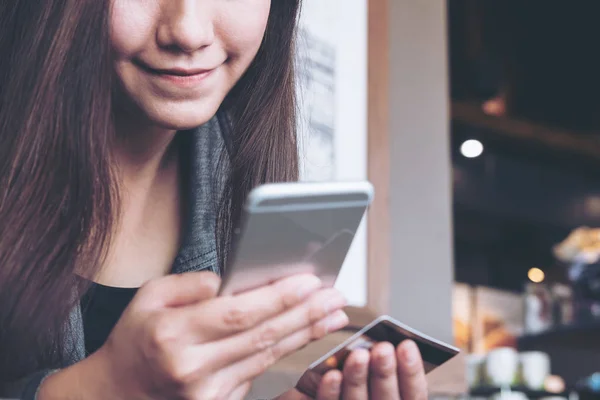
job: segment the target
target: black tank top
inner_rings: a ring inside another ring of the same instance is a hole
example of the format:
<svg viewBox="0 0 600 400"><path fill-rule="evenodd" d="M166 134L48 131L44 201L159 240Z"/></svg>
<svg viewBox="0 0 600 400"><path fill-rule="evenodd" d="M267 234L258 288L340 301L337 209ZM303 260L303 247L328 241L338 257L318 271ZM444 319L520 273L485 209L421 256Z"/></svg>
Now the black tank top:
<svg viewBox="0 0 600 400"><path fill-rule="evenodd" d="M89 355L98 350L106 341L111 332L125 310L137 292L138 288L122 288L105 286L94 282L91 287L82 298L81 303L86 353Z"/></svg>

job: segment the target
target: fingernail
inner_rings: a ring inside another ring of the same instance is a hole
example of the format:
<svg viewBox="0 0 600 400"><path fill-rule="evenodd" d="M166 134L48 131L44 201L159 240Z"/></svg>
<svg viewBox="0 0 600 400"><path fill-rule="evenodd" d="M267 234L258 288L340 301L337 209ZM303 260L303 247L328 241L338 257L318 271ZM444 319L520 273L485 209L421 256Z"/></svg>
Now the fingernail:
<svg viewBox="0 0 600 400"><path fill-rule="evenodd" d="M342 372L334 370L329 372L324 376L325 391L337 399L340 393L342 384Z"/></svg>
<svg viewBox="0 0 600 400"><path fill-rule="evenodd" d="M403 348L403 355L404 361L407 366L411 366L417 363L420 357L419 350L416 344L412 341L408 341Z"/></svg>
<svg viewBox="0 0 600 400"><path fill-rule="evenodd" d="M322 286L321 280L315 277L311 277L311 278L301 285L297 292L298 299L303 300Z"/></svg>
<svg viewBox="0 0 600 400"><path fill-rule="evenodd" d="M369 350L362 348L358 348L352 352L351 368L353 368L355 372L360 372L364 370L365 374L369 373L368 372L368 368L370 361L371 355Z"/></svg>
<svg viewBox="0 0 600 400"><path fill-rule="evenodd" d="M330 378L331 380L330 382L332 383L333 387L334 390L337 391L339 390L339 385L341 384L342 380L342 378L340 374L334 374L332 378Z"/></svg>
<svg viewBox="0 0 600 400"><path fill-rule="evenodd" d="M379 360L380 366L384 369L391 367L395 360L394 359L394 350L393 345L391 346L380 347L377 356Z"/></svg>
<svg viewBox="0 0 600 400"><path fill-rule="evenodd" d="M327 318L326 323L326 334L336 331L343 328L348 324L349 320L347 316L343 310L339 310Z"/></svg>
<svg viewBox="0 0 600 400"><path fill-rule="evenodd" d="M324 308L325 313L327 314L345 307L347 302L344 296L340 294L336 295L325 303Z"/></svg>
<svg viewBox="0 0 600 400"><path fill-rule="evenodd" d="M328 392L333 395L338 395L338 397L341 390L342 377L340 373L334 373L333 376L329 376L328 388Z"/></svg>
<svg viewBox="0 0 600 400"><path fill-rule="evenodd" d="M393 356L391 356L387 354L383 355L380 355L380 365L381 369L386 370L390 369L392 367L393 363Z"/></svg>

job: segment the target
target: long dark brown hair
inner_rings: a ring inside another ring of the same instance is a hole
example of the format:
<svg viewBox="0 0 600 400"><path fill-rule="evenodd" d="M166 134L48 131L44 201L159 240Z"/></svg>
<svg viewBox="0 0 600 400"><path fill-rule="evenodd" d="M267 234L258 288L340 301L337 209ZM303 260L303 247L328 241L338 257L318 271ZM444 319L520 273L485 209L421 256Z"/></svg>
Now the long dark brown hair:
<svg viewBox="0 0 600 400"><path fill-rule="evenodd" d="M80 299L86 285L76 275L94 276L103 262L117 217L118 197L111 153L114 134L111 97L112 73L109 22L109 0L12 0L0 2L0 382L13 380L39 369L57 367L64 362L66 329L70 312ZM217 225L220 259L224 266L234 228L238 224L243 203L248 192L259 183L296 180L298 173L294 68L294 42L300 0L273 0L266 33L261 48L249 69L224 102L221 112L227 114L231 140L222 172L225 176Z"/></svg>

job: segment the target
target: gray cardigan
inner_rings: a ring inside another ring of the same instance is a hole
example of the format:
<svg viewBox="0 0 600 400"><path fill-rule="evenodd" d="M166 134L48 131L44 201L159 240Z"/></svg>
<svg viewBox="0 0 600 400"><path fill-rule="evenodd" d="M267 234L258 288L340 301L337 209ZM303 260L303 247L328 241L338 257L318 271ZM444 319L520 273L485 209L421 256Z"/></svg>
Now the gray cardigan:
<svg viewBox="0 0 600 400"><path fill-rule="evenodd" d="M216 251L215 235L216 197L214 192L218 161L224 145L229 145L229 138L227 126L225 119L219 116L212 119L204 125L192 131L179 133L192 135L188 143L192 144L189 176L190 216L189 223L180 249L172 267L172 273L181 273L205 270L219 273ZM0 399L10 399L35 400L40 386L43 380L54 371L44 370L35 373L16 383L3 383L0 376ZM81 311L79 305L70 314L68 342L66 346L68 363L62 367L71 365L83 359L85 354L84 332Z"/></svg>

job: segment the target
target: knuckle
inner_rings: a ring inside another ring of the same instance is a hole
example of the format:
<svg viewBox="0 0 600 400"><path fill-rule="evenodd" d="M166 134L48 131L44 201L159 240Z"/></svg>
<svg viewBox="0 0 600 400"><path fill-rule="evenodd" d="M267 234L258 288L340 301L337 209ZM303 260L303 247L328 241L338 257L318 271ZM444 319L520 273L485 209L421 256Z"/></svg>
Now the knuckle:
<svg viewBox="0 0 600 400"><path fill-rule="evenodd" d="M291 308L295 306L298 302L297 296L295 292L287 287L283 285L273 287L275 288L275 300L279 310L286 310Z"/></svg>
<svg viewBox="0 0 600 400"><path fill-rule="evenodd" d="M176 389L181 390L185 388L190 381L190 376L192 375L192 371L186 366L186 364L181 357L178 357L173 354L164 357L164 367L163 367L169 381L174 385Z"/></svg>
<svg viewBox="0 0 600 400"><path fill-rule="evenodd" d="M203 272L198 272L198 276L199 276L201 282L209 289L214 290L215 293L218 292L218 288L220 287L221 283L221 279L218 275L213 272L205 271L201 271Z"/></svg>
<svg viewBox="0 0 600 400"><path fill-rule="evenodd" d="M169 377L169 381L173 384L178 388L184 388L186 381L186 374L184 370L178 364L174 363L174 364L170 365L167 371L168 377Z"/></svg>
<svg viewBox="0 0 600 400"><path fill-rule="evenodd" d="M386 379L396 377L398 371L394 346L390 343L380 343L374 350L375 354L372 357L372 371L375 377L379 379Z"/></svg>
<svg viewBox="0 0 600 400"><path fill-rule="evenodd" d="M165 350L176 337L172 328L173 326L166 315L162 314L157 314L151 319L149 331L149 336L150 344L153 350L161 352Z"/></svg>
<svg viewBox="0 0 600 400"><path fill-rule="evenodd" d="M363 369L355 369L346 377L348 384L355 387L359 386L366 385L367 381L368 373L367 371L363 371Z"/></svg>
<svg viewBox="0 0 600 400"><path fill-rule="evenodd" d="M366 379L362 376L354 375L349 376L351 377L346 378L347 382L347 385L354 388L358 388L366 385Z"/></svg>
<svg viewBox="0 0 600 400"><path fill-rule="evenodd" d="M308 323L315 324L326 316L325 309L323 306L322 302L313 301L308 307L307 316Z"/></svg>
<svg viewBox="0 0 600 400"><path fill-rule="evenodd" d="M248 312L238 304L231 304L225 313L224 312L223 320L225 324L233 329L242 331L250 328L255 325L254 319L252 313Z"/></svg>
<svg viewBox="0 0 600 400"><path fill-rule="evenodd" d="M267 350L273 347L276 343L278 335L278 330L271 324L264 324L258 331L254 341L254 348L260 351Z"/></svg>
<svg viewBox="0 0 600 400"><path fill-rule="evenodd" d="M348 374L348 380L350 384L360 385L365 384L369 374L369 353L365 351L356 350L351 355L345 366L345 370Z"/></svg>
<svg viewBox="0 0 600 400"><path fill-rule="evenodd" d="M265 371L276 363L281 356L281 350L276 346L272 346L263 350L260 354L261 355L260 360L260 365L261 373Z"/></svg>
<svg viewBox="0 0 600 400"><path fill-rule="evenodd" d="M328 329L326 323L322 322L318 322L318 323L312 325L310 329L310 340L317 340L322 338L328 334Z"/></svg>
<svg viewBox="0 0 600 400"><path fill-rule="evenodd" d="M393 364L389 363L387 363L382 366L379 366L373 369L373 374L375 378L382 379L387 379L395 376L396 374L396 369L395 369Z"/></svg>
<svg viewBox="0 0 600 400"><path fill-rule="evenodd" d="M280 292L278 296L277 297L277 305L279 310L287 310L293 307L296 303L295 296L293 292L285 291L287 292Z"/></svg>

